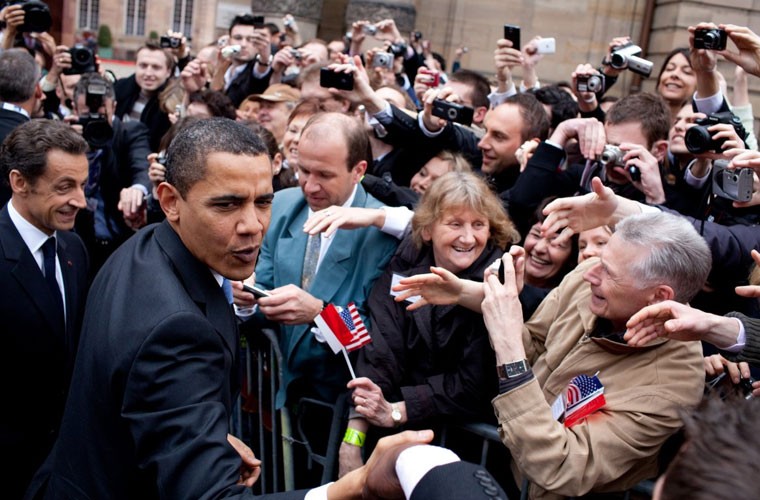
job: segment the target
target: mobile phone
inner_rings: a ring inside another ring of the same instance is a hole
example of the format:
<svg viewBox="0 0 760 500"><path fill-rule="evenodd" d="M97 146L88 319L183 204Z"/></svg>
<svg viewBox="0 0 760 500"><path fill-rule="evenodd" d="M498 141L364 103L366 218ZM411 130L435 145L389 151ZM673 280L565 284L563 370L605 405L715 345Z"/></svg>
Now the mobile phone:
<svg viewBox="0 0 760 500"><path fill-rule="evenodd" d="M556 51L556 43L555 38L543 38L536 41L536 52L539 54L554 54Z"/></svg>
<svg viewBox="0 0 760 500"><path fill-rule="evenodd" d="M259 27L265 24L265 17L262 15L256 15L258 16L253 16L253 24Z"/></svg>
<svg viewBox="0 0 760 500"><path fill-rule="evenodd" d="M328 88L334 88L342 90L353 90L354 86L354 78L353 73L336 72L326 68L321 68L320 73L320 86Z"/></svg>
<svg viewBox="0 0 760 500"><path fill-rule="evenodd" d="M504 38L511 41L513 45L512 48L519 50L521 49L520 42L520 27L515 25L505 24L504 27Z"/></svg>
<svg viewBox="0 0 760 500"><path fill-rule="evenodd" d="M470 107L436 98L433 103L432 115L454 122L469 126L472 122L474 115L474 109Z"/></svg>
<svg viewBox="0 0 760 500"><path fill-rule="evenodd" d="M264 297L268 297L272 295L269 292L261 289L255 286L250 286L243 283L243 290L251 294L258 299Z"/></svg>

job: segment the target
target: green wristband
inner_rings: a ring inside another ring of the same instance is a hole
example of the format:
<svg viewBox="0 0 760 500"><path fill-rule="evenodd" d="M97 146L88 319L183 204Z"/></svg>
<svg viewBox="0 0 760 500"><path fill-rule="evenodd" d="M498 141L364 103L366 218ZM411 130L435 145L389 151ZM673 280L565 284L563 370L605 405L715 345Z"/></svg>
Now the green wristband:
<svg viewBox="0 0 760 500"><path fill-rule="evenodd" d="M351 428L347 428L343 440L343 442L362 448L367 437L365 433Z"/></svg>

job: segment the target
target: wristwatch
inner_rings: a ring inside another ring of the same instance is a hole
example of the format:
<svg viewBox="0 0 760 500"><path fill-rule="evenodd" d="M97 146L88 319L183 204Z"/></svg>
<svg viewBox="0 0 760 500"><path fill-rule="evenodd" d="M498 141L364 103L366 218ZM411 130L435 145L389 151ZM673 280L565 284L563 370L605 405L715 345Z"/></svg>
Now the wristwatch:
<svg viewBox="0 0 760 500"><path fill-rule="evenodd" d="M254 57L255 62L263 66L267 66L267 67L271 66L271 65L273 61L273 54L270 54L267 62L263 61L260 56L260 54L256 54L255 59Z"/></svg>
<svg viewBox="0 0 760 500"><path fill-rule="evenodd" d="M497 366L497 374L500 379L511 379L527 373L530 368L527 359L522 359Z"/></svg>
<svg viewBox="0 0 760 500"><path fill-rule="evenodd" d="M402 416L398 403L392 403L391 406L392 411L391 412L391 417L395 427L399 426L401 423Z"/></svg>

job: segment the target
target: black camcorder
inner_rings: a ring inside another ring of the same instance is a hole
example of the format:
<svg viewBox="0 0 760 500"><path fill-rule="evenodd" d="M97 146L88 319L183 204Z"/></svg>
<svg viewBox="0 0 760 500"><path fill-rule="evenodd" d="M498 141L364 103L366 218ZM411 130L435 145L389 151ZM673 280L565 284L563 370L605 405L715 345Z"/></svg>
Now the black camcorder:
<svg viewBox="0 0 760 500"><path fill-rule="evenodd" d="M707 117L695 120L695 125L687 129L683 139L689 152L693 154L700 154L711 151L718 153L722 153L722 146L726 139L713 140L711 132L707 129L714 125L723 123L732 125L740 139L745 140L747 134L739 118L729 111L708 115Z"/></svg>
<svg viewBox="0 0 760 500"><path fill-rule="evenodd" d="M64 70L64 75L74 75L95 72L98 70L94 53L87 47L80 44L76 44L68 51L71 55L71 67Z"/></svg>

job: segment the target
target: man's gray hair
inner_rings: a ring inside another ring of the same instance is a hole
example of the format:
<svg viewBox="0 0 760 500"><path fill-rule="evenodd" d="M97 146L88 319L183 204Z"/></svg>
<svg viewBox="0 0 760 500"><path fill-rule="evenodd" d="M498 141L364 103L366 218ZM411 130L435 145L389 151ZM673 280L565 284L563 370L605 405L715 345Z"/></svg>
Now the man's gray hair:
<svg viewBox="0 0 760 500"><path fill-rule="evenodd" d="M691 224L684 218L663 212L634 215L626 218L616 226L615 233L628 243L641 247L643 251L649 250L648 254L631 265L631 273L645 286L652 286L656 284L667 284L674 290L674 300L685 303L692 299L701 289L706 281L711 268L712 258L708 245Z"/></svg>
<svg viewBox="0 0 760 500"><path fill-rule="evenodd" d="M24 49L15 48L6 50L0 53L0 100L5 102L17 104L25 102L34 96L37 82L39 81L40 70L33 57Z"/></svg>

